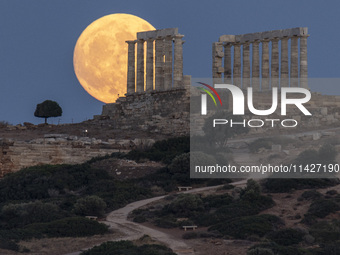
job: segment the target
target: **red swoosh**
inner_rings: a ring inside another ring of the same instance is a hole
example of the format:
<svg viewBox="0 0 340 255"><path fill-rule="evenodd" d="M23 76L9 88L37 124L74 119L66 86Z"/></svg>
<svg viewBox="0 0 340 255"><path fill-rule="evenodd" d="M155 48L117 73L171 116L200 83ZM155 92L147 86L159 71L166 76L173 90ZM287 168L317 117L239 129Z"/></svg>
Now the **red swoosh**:
<svg viewBox="0 0 340 255"><path fill-rule="evenodd" d="M207 84L200 82L196 82L207 87L213 91L214 93L218 98L221 105L222 107L222 102L220 97L216 90L211 86Z"/></svg>

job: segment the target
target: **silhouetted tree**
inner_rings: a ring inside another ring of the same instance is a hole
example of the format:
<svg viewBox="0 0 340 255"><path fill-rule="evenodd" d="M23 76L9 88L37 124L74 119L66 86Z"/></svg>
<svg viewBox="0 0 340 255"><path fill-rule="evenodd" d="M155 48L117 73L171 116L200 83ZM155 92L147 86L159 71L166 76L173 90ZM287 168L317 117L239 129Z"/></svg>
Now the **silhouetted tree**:
<svg viewBox="0 0 340 255"><path fill-rule="evenodd" d="M62 109L57 102L49 100L45 100L45 101L39 104L37 104L34 114L35 117L45 118L45 125L47 122L47 118L52 117L57 117L62 115Z"/></svg>

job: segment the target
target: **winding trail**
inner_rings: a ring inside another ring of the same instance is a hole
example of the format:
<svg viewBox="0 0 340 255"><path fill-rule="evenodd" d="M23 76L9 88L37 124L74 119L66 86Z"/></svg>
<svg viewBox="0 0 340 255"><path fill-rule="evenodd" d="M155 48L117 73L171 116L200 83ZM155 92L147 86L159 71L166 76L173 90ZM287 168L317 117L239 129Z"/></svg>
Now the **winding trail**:
<svg viewBox="0 0 340 255"><path fill-rule="evenodd" d="M195 254L194 249L186 244L183 239L178 239L173 236L161 231L147 227L131 221L127 220L128 214L134 210L156 201L163 199L166 196L159 196L153 198L142 200L135 202L129 204L123 208L114 211L109 214L106 219L106 222L104 222L114 229L118 229L122 232L127 235L127 238L121 238L125 240L128 239L134 240L139 238L145 234L149 235L152 239L156 240L165 244L175 252L179 255L184 255ZM178 192L179 193L195 193L218 188L223 185L218 186L206 187L189 190L190 191ZM246 184L246 180L241 181L232 183L233 185L238 186L243 186Z"/></svg>
<svg viewBox="0 0 340 255"><path fill-rule="evenodd" d="M138 223L132 222L127 219L130 212L134 210L156 201L163 199L166 195L164 196L160 196L138 201L129 204L124 207L109 213L106 219L107 220L102 222L106 224L112 229L118 229L124 236L111 241L130 240L134 240L138 239L144 235L149 235L153 239L163 243L174 251L177 255L196 255L194 248L189 246L183 239L179 239L173 236L166 233L166 229L164 232L144 226ZM224 185L222 185L208 187L198 188L187 191L177 192L177 194L182 193L195 193L210 190L216 189ZM240 181L231 183L232 185L237 186L245 186L247 181L247 180ZM64 255L77 255L82 252L72 252Z"/></svg>

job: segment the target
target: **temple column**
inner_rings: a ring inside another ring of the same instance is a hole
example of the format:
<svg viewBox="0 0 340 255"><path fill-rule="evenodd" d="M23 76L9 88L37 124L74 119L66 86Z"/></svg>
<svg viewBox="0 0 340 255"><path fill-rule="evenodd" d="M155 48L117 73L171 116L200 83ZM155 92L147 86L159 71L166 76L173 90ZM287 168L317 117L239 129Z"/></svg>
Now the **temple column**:
<svg viewBox="0 0 340 255"><path fill-rule="evenodd" d="M279 39L277 38L275 38L271 40L272 44L271 64L271 87L279 87L279 50L278 43Z"/></svg>
<svg viewBox="0 0 340 255"><path fill-rule="evenodd" d="M308 88L308 72L307 53L307 41L308 35L304 36L301 36L300 39L300 87L304 88Z"/></svg>
<svg viewBox="0 0 340 255"><path fill-rule="evenodd" d="M172 87L172 37L170 36L166 36L164 42L165 63L164 66L164 89L167 90L171 89Z"/></svg>
<svg viewBox="0 0 340 255"><path fill-rule="evenodd" d="M298 87L298 76L299 72L298 59L299 55L298 44L298 39L300 39L296 36L293 36L291 39L291 56L290 75L290 87Z"/></svg>
<svg viewBox="0 0 340 255"><path fill-rule="evenodd" d="M153 54L154 48L153 50L154 39L149 39L147 40L147 44L146 69L146 91L152 91L153 89L153 85L154 77L153 79L154 73L154 69L153 71L154 63L154 58Z"/></svg>
<svg viewBox="0 0 340 255"><path fill-rule="evenodd" d="M243 44L243 73L242 78L243 76L242 83L242 88L245 89L249 87L250 85L250 61L249 46L249 42L245 42L247 43Z"/></svg>
<svg viewBox="0 0 340 255"><path fill-rule="evenodd" d="M281 78L280 87L288 87L289 85L289 78L288 73L289 75L288 57L288 42L289 38L287 37L283 37L281 40Z"/></svg>
<svg viewBox="0 0 340 255"><path fill-rule="evenodd" d="M228 43L224 44L224 83L229 84L231 83L232 74L231 69L231 43Z"/></svg>
<svg viewBox="0 0 340 255"><path fill-rule="evenodd" d="M241 48L239 43L235 43L234 46L234 58L233 75L233 84L239 87L241 87Z"/></svg>
<svg viewBox="0 0 340 255"><path fill-rule="evenodd" d="M262 68L261 91L267 91L270 89L269 84L269 40L265 39L263 40L262 41Z"/></svg>
<svg viewBox="0 0 340 255"><path fill-rule="evenodd" d="M252 43L252 87L254 91L258 91L260 90L259 77L259 60L260 62L259 55L259 43L261 43L257 40L253 42Z"/></svg>
<svg viewBox="0 0 340 255"><path fill-rule="evenodd" d="M135 93L135 47L136 41L126 41L127 44L128 42L128 62L127 81L127 94L130 94Z"/></svg>
<svg viewBox="0 0 340 255"><path fill-rule="evenodd" d="M222 59L224 55L223 50L223 44L219 42L214 42L212 48L213 64L212 68L213 78L213 84L222 83L222 73L224 72L224 68L222 66Z"/></svg>
<svg viewBox="0 0 340 255"><path fill-rule="evenodd" d="M138 40L137 43L137 92L144 92L144 53L144 40Z"/></svg>
<svg viewBox="0 0 340 255"><path fill-rule="evenodd" d="M175 35L174 38L174 72L173 76L174 82L174 87L177 88L182 87L183 85L183 43L184 43L182 39L185 36L181 35Z"/></svg>
<svg viewBox="0 0 340 255"><path fill-rule="evenodd" d="M155 41L155 90L160 91L160 90L164 90L164 49L163 51L164 45L163 44L164 39L159 37Z"/></svg>

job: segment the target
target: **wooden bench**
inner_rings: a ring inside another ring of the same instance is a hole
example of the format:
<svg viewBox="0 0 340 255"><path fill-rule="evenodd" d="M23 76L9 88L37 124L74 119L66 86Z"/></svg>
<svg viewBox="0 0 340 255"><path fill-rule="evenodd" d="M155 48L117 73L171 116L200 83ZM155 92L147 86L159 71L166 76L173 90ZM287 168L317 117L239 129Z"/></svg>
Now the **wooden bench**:
<svg viewBox="0 0 340 255"><path fill-rule="evenodd" d="M187 231L189 229L196 230L197 228L197 226L183 226L181 227L185 230L183 231Z"/></svg>
<svg viewBox="0 0 340 255"><path fill-rule="evenodd" d="M191 187L178 187L179 191L186 190L187 191L193 188Z"/></svg>
<svg viewBox="0 0 340 255"><path fill-rule="evenodd" d="M88 219L92 220L96 220L99 218L96 216L84 216Z"/></svg>

